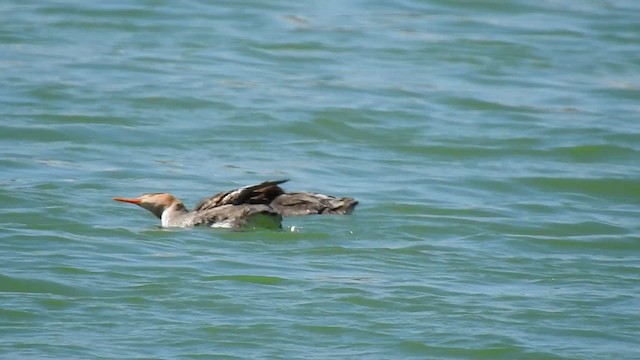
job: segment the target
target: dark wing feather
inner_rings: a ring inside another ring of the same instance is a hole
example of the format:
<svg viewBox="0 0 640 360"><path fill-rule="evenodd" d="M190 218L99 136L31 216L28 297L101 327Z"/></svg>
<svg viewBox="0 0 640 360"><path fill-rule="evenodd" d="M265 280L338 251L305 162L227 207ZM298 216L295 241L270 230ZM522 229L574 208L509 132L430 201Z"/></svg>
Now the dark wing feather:
<svg viewBox="0 0 640 360"><path fill-rule="evenodd" d="M254 204L269 204L275 198L285 192L277 185L287 182L289 179L281 179L283 180L268 181L258 184L246 186L241 188L215 194L214 196L204 199L195 206L194 211L199 212L209 210L220 206L227 205Z"/></svg>

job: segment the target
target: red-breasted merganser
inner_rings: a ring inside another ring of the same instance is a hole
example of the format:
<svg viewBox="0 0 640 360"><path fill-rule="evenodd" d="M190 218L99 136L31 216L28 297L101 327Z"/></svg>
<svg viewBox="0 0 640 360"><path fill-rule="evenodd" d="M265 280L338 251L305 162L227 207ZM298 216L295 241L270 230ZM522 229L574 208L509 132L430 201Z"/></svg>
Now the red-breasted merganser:
<svg viewBox="0 0 640 360"><path fill-rule="evenodd" d="M282 216L291 216L315 214L350 214L359 202L349 197L340 198L316 193L300 192L286 193L279 185L289 180L285 180L269 181L219 193L203 200L195 206L194 210L189 211L181 201L169 193L156 193L144 194L136 198L114 198L114 200L136 204L150 211L160 219L163 227L181 227L204 226L232 228L236 229L251 224L260 224L267 227L280 227Z"/></svg>

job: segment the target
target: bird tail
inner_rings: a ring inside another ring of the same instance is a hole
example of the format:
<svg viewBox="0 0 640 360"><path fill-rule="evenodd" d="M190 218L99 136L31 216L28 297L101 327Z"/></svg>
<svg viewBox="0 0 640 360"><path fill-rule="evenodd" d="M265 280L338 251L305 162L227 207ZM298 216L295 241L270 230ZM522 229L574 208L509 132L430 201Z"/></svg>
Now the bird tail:
<svg viewBox="0 0 640 360"><path fill-rule="evenodd" d="M354 209L358 203L358 201L350 197L344 197L340 198L332 199L328 201L329 205L322 213L325 214L350 214Z"/></svg>

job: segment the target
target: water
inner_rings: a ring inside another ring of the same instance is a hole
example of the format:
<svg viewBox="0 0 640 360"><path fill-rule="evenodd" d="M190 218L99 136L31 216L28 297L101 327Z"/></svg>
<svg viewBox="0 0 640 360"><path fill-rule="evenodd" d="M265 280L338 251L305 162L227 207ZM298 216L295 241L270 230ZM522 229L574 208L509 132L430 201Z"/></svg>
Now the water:
<svg viewBox="0 0 640 360"><path fill-rule="evenodd" d="M323 359L637 359L640 331L640 176L639 5L634 1L382 1L112 1L100 4L83 1L44 1L29 3L13 0L0 4L0 264L0 357L8 359L130 359L134 358ZM144 192L170 191L191 206L204 196L235 187L277 178L291 178L286 188L357 197L361 202L353 216L286 218L283 231L230 232L216 229L162 230L153 216L142 209L111 201L112 196L135 196Z"/></svg>

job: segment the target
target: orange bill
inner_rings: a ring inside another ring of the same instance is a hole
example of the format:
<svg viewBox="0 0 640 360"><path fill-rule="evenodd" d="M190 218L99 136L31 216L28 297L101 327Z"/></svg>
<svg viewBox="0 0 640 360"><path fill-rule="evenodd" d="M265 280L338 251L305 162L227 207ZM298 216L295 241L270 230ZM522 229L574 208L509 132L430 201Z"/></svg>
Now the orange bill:
<svg viewBox="0 0 640 360"><path fill-rule="evenodd" d="M140 204L141 202L142 201L138 198L124 198L116 197L112 200L123 202L131 203L136 204Z"/></svg>

